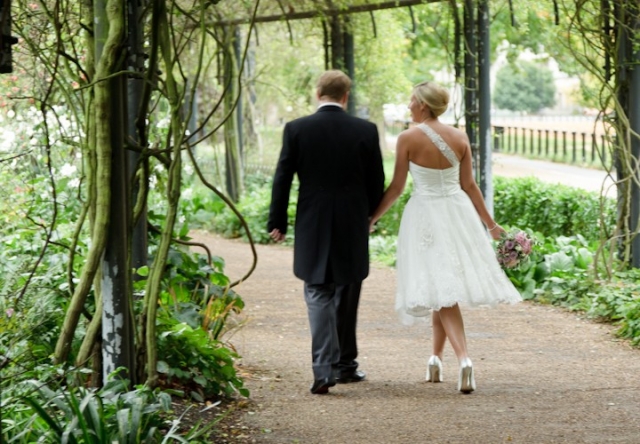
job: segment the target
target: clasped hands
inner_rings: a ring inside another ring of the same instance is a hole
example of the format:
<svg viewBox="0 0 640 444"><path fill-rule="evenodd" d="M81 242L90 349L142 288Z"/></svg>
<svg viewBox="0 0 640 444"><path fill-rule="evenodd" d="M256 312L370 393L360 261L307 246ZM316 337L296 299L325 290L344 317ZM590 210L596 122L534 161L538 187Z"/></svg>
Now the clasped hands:
<svg viewBox="0 0 640 444"><path fill-rule="evenodd" d="M269 234L272 239L276 242L281 242L285 240L286 236L285 234L281 233L279 229L275 228Z"/></svg>

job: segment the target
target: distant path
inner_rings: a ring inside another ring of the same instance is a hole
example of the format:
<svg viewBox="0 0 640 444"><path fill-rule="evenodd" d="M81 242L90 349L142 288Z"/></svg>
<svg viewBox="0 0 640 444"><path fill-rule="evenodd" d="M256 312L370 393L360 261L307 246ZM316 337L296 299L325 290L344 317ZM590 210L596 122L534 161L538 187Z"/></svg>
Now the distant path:
<svg viewBox="0 0 640 444"><path fill-rule="evenodd" d="M400 324L394 312L395 270L384 267L374 267L363 288L358 329L361 367L369 375L362 383L335 386L326 396L311 395L307 390L312 379L309 332L301 282L292 276L292 249L283 246L259 245L259 262L255 274L236 289L246 302L247 325L230 339L242 357L240 368L254 400L244 415L244 423L251 428L228 442L327 444L392 444L463 443L467 444L640 443L640 386L638 379L640 352L615 339L610 326L595 323L561 309L528 303L491 309L464 309L470 352L476 368L478 389L470 396L456 392L457 362L448 344L444 356L444 383L434 384L424 382L431 337L429 326L421 323L408 328ZM236 279L243 275L250 263L250 251L247 244L204 234L196 234L196 240L207 243L215 254L224 257L230 277Z"/></svg>
<svg viewBox="0 0 640 444"><path fill-rule="evenodd" d="M492 153L493 167L493 174L497 176L510 177L521 177L532 176L548 183L558 183L600 193L604 190L608 196L615 196L616 192L613 181L604 171L579 167L546 161L529 159L517 156L499 153Z"/></svg>

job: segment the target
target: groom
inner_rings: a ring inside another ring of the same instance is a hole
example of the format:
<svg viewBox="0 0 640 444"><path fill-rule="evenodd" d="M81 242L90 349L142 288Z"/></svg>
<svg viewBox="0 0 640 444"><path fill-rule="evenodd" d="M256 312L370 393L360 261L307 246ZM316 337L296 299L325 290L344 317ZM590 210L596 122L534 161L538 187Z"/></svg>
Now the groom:
<svg viewBox="0 0 640 444"><path fill-rule="evenodd" d="M312 364L314 380L310 390L314 394L326 394L335 383L359 382L365 379L365 373L358 370L356 334L357 311L362 281L369 273L368 240L368 219L376 208L383 194L384 176L377 128L373 123L351 116L344 111L348 100L351 83L349 77L340 71L332 70L322 74L317 83L318 110L313 114L287 123L284 128L282 148L274 177L268 227L269 235L277 242L284 240L287 228L287 209L293 177L296 173L300 182L295 224L294 274L304 281L304 295L307 306L312 340Z"/></svg>

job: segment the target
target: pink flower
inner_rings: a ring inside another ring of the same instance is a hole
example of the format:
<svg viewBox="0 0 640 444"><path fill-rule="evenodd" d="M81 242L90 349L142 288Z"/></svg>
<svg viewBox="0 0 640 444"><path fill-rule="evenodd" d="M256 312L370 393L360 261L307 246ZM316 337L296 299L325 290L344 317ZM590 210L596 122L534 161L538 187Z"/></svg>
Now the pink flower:
<svg viewBox="0 0 640 444"><path fill-rule="evenodd" d="M514 259L509 259L509 261L505 262L504 265L507 268L515 268L519 263L518 259L516 258L512 258Z"/></svg>
<svg viewBox="0 0 640 444"><path fill-rule="evenodd" d="M521 230L516 229L504 234L498 243L496 252L498 261L503 268L514 268L519 266L529 255L532 251L533 245L534 243L527 233Z"/></svg>
<svg viewBox="0 0 640 444"><path fill-rule="evenodd" d="M7 317L10 318L12 317L14 313L14 309L10 308L8 309L7 309L5 313L6 313Z"/></svg>

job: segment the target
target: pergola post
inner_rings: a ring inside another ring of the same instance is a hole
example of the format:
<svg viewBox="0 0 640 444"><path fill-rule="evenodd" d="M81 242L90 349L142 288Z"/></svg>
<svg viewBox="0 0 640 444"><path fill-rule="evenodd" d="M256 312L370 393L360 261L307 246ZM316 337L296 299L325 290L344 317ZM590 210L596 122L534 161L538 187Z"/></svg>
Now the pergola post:
<svg viewBox="0 0 640 444"><path fill-rule="evenodd" d="M488 0L479 0L478 7L478 61L479 95L478 99L479 145L479 184L489 213L493 214L492 157L491 114L490 71L490 33L489 10Z"/></svg>
<svg viewBox="0 0 640 444"><path fill-rule="evenodd" d="M344 50L343 33L341 19L337 14L330 17L330 27L331 69L344 69Z"/></svg>
<svg viewBox="0 0 640 444"><path fill-rule="evenodd" d="M101 291L103 307L102 314L102 344L103 380L107 381L107 376L118 368L123 367L128 371L120 377L131 378L135 377L134 362L134 333L130 300L131 292L128 253L128 207L129 193L124 133L127 126L125 79L120 75L110 79L111 94L109 107L111 119L110 132L111 155L110 204L110 212L111 216L107 231L107 241L102 263L101 284ZM100 60L106 39L109 23L106 17L106 0L97 0L94 6L97 15L95 29L96 61ZM125 20L125 13L120 19Z"/></svg>
<svg viewBox="0 0 640 444"><path fill-rule="evenodd" d="M632 241L632 267L640 268L640 219L640 135L640 99L640 53L640 48L631 42L637 42L640 37L640 8L636 2L628 2L628 12L631 18L628 37L630 50L628 55L627 66L629 66L629 77L628 111L630 130L632 163L635 167L633 173L635 179L630 182L631 190L630 229L634 233Z"/></svg>
<svg viewBox="0 0 640 444"><path fill-rule="evenodd" d="M352 85L347 107L347 112L352 115L356 115L356 96L355 71L354 35L350 25L348 15L345 19L345 27L343 36L344 52L344 68L347 74L352 80Z"/></svg>
<svg viewBox="0 0 640 444"><path fill-rule="evenodd" d="M128 50L127 58L128 70L140 73L144 72L144 61L141 18L145 0L128 0L127 17L127 24L128 36L127 40ZM143 78L130 76L127 80L127 137L129 141L136 145L140 146L144 135L139 133L138 128L139 116L142 97L143 83ZM138 220L132 228L131 239L131 267L138 269L148 264L148 239L146 206ZM129 214L133 215L133 210L139 194L139 186L135 176L140 159L140 153L136 150L128 150L128 176L132 187L128 204Z"/></svg>
<svg viewBox="0 0 640 444"><path fill-rule="evenodd" d="M477 57L476 38L475 9L473 0L465 0L463 13L464 15L463 23L464 39L464 97L465 107L464 111L465 119L465 130L469 139L472 151L472 156L474 167L476 166L477 148L477 116L478 118L476 96L477 81L476 58Z"/></svg>
<svg viewBox="0 0 640 444"><path fill-rule="evenodd" d="M617 172L618 210L618 219L626 221L631 237L631 250L630 265L636 268L640 268L640 236L637 232L640 228L640 188L638 184L640 177L639 165L640 159L640 140L636 134L640 133L640 102L634 99L640 95L640 71L637 67L640 62L640 50L634 45L640 28L639 7L626 1L618 1L614 5L616 45L617 49L616 83L618 99L624 117L628 118L629 140L630 146L626 147L624 143L625 134L619 134L616 138L617 142L614 148L614 159ZM627 155L631 158L628 163L624 160ZM619 255L623 256L622 244ZM624 123L618 127L625 130ZM624 153L626 149L630 149L628 153Z"/></svg>

